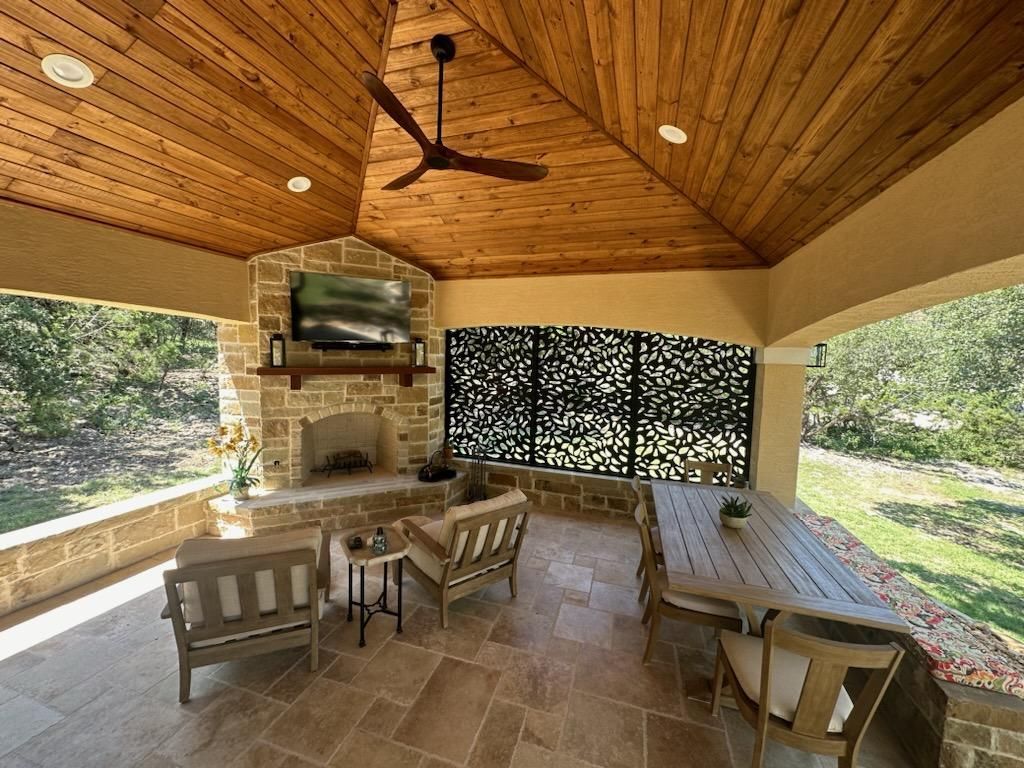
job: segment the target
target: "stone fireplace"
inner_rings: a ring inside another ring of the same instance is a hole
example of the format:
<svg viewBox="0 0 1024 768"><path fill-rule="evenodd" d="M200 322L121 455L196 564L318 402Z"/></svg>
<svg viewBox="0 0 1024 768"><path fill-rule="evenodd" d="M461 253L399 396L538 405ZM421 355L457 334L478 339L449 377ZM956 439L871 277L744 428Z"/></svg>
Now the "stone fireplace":
<svg viewBox="0 0 1024 768"><path fill-rule="evenodd" d="M326 454L345 450L361 450L367 454L378 472L399 478L415 478L417 471L442 443L444 430L443 395L444 338L433 322L434 281L429 274L351 237L253 257L248 266L252 323L219 326L221 414L224 421L242 420L264 445L262 460L263 492L320 487L322 479L313 470L324 464ZM402 386L397 375L386 373L347 375L302 375L301 388L295 389L288 375L257 375L257 368L269 365L269 337L276 332L285 335L288 367L390 367L410 364L411 344L398 344L386 351L313 349L309 343L291 341L290 271L317 272L357 277L407 281L410 285L411 336L427 340L429 365L437 368L437 373L413 375L412 386ZM330 480L342 479L338 472Z"/></svg>
<svg viewBox="0 0 1024 768"><path fill-rule="evenodd" d="M398 467L408 465L408 432L399 430L399 418L387 411L382 414L353 410L343 406L341 411L315 420L305 417L298 420L302 459L296 467L301 471L300 483L304 486L334 482L343 482L354 477L359 478L370 473L377 479L398 474ZM364 458L367 463L364 467L346 458L354 453Z"/></svg>

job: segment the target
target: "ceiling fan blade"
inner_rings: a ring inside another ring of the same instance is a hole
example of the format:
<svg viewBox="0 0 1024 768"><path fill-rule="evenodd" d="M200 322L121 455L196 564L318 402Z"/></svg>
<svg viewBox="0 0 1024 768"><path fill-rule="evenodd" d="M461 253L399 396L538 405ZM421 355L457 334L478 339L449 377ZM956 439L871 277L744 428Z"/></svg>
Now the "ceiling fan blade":
<svg viewBox="0 0 1024 768"><path fill-rule="evenodd" d="M392 191L402 189L410 185L422 176L430 168L424 159L418 166L411 171L393 180L383 187L382 190Z"/></svg>
<svg viewBox="0 0 1024 768"><path fill-rule="evenodd" d="M468 156L452 151L450 159L450 168L457 170L461 170L503 179L519 181L538 181L548 176L548 168L541 165L520 162Z"/></svg>
<svg viewBox="0 0 1024 768"><path fill-rule="evenodd" d="M413 138L420 146L425 148L433 146L411 115L394 94L376 75L368 71L364 71L360 76L362 83L371 95L391 118Z"/></svg>

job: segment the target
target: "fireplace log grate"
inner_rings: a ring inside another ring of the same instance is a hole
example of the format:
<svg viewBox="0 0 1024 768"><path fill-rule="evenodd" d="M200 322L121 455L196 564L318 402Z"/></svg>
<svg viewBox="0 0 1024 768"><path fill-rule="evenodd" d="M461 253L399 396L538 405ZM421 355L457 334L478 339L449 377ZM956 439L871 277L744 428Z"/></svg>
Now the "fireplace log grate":
<svg viewBox="0 0 1024 768"><path fill-rule="evenodd" d="M350 476L354 469L366 469L372 473L373 465L369 458L368 454L357 450L350 450L329 455L323 465L312 470L316 472L325 472L328 478L336 471L347 471Z"/></svg>

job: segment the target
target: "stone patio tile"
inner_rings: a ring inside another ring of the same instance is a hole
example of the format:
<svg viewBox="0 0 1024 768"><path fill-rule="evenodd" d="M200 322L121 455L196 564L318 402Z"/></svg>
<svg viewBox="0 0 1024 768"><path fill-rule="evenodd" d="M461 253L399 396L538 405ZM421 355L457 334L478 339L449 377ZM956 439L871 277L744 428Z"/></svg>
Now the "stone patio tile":
<svg viewBox="0 0 1024 768"><path fill-rule="evenodd" d="M231 689L223 694L198 717L189 719L172 737L161 743L155 752L171 759L184 768L220 768L243 753L285 709L284 705L245 690Z"/></svg>
<svg viewBox="0 0 1024 768"><path fill-rule="evenodd" d="M505 609L495 622L488 637L489 642L542 653L546 648L554 625L554 618L525 611Z"/></svg>
<svg viewBox="0 0 1024 768"><path fill-rule="evenodd" d="M621 615L615 615L613 619L612 638L612 650L619 652L642 656L645 651L648 635L648 626L642 624L638 618ZM675 649L670 643L662 641L656 641L651 660L672 664L676 663Z"/></svg>
<svg viewBox="0 0 1024 768"><path fill-rule="evenodd" d="M145 697L114 690L96 699L28 741L19 749L18 754L32 762L44 766L74 766L78 768L108 768L115 765L133 765L182 728L192 725L193 718L176 708Z"/></svg>
<svg viewBox="0 0 1024 768"><path fill-rule="evenodd" d="M229 768L315 768L316 764L264 742L257 742L229 765Z"/></svg>
<svg viewBox="0 0 1024 768"><path fill-rule="evenodd" d="M507 666L502 673L496 694L500 698L535 709L550 712L564 713L573 681L573 666L544 656L520 652L512 652L509 657Z"/></svg>
<svg viewBox="0 0 1024 768"><path fill-rule="evenodd" d="M576 692L571 698L559 750L572 757L606 768L643 768L644 754L642 712L636 708Z"/></svg>
<svg viewBox="0 0 1024 768"><path fill-rule="evenodd" d="M301 648L292 648L275 653L256 656L222 663L211 673L218 681L261 694L268 690L303 657L305 651Z"/></svg>
<svg viewBox="0 0 1024 768"><path fill-rule="evenodd" d="M437 667L418 698L396 730L393 738L397 741L417 748L437 756L460 763L466 760L498 681L499 672L486 667L445 657Z"/></svg>
<svg viewBox="0 0 1024 768"><path fill-rule="evenodd" d="M327 665L323 674L325 678L337 682L348 683L365 667L367 660L362 658L358 658L344 653L334 653L335 657L333 661Z"/></svg>
<svg viewBox="0 0 1024 768"><path fill-rule="evenodd" d="M732 764L734 768L746 768L750 766L755 738L753 728L746 723L737 711L723 708L722 715L732 752ZM816 755L794 749L775 741L769 740L765 747L764 768L821 768L822 764Z"/></svg>
<svg viewBox="0 0 1024 768"><path fill-rule="evenodd" d="M565 754L547 750L531 743L520 741L515 752L511 768L590 768L590 766Z"/></svg>
<svg viewBox="0 0 1024 768"><path fill-rule="evenodd" d="M568 603L562 603L554 629L554 634L559 637L591 644L610 649L612 642L612 625L613 618L611 614L589 608Z"/></svg>
<svg viewBox="0 0 1024 768"><path fill-rule="evenodd" d="M633 589L604 583L599 581L594 581L590 592L589 607L613 613L636 618L642 617L643 606L637 602L637 589Z"/></svg>
<svg viewBox="0 0 1024 768"><path fill-rule="evenodd" d="M607 560L597 559L594 568L594 579L606 583L633 589L638 592L642 580L636 576L636 563L631 564Z"/></svg>
<svg viewBox="0 0 1024 768"><path fill-rule="evenodd" d="M367 768L417 768L423 757L421 753L400 744L380 738L357 729L347 738L329 765L336 766Z"/></svg>
<svg viewBox="0 0 1024 768"><path fill-rule="evenodd" d="M390 737L401 720L408 711L408 707L399 704L379 696L371 705L357 725L359 729L379 736Z"/></svg>
<svg viewBox="0 0 1024 768"><path fill-rule="evenodd" d="M682 702L674 667L669 664L654 662L644 664L641 656L612 652L586 645L581 651L576 666L574 689L669 715L679 716L682 712Z"/></svg>
<svg viewBox="0 0 1024 768"><path fill-rule="evenodd" d="M507 768L510 764L518 741L525 716L524 708L517 705L495 700L491 705L482 725L467 764L471 768Z"/></svg>
<svg viewBox="0 0 1024 768"><path fill-rule="evenodd" d="M591 587L593 572L592 568L558 562L551 562L544 577L544 583L551 585L583 592L589 592Z"/></svg>
<svg viewBox="0 0 1024 768"><path fill-rule="evenodd" d="M403 623L403 633L394 637L395 641L471 661L475 658L491 630L491 622L468 615L453 612L449 613L449 627L445 629L441 627L439 610L420 606ZM497 606L489 606L498 610Z"/></svg>
<svg viewBox="0 0 1024 768"><path fill-rule="evenodd" d="M83 638L69 633L62 638L63 645L40 665L31 665L19 673L9 678L4 684L45 704L81 683L127 657L134 650L102 638ZM54 638L47 643L54 643Z"/></svg>
<svg viewBox="0 0 1024 768"><path fill-rule="evenodd" d="M262 736L263 740L321 764L330 758L371 705L374 697L370 694L320 677L311 684Z"/></svg>
<svg viewBox="0 0 1024 768"><path fill-rule="evenodd" d="M62 720L64 716L61 712L46 706L24 695L15 695L0 705L0 757L8 754L33 737Z"/></svg>
<svg viewBox="0 0 1024 768"><path fill-rule="evenodd" d="M351 685L376 696L382 696L404 705L411 705L442 659L440 655L412 646L392 641L385 644L378 654L352 679Z"/></svg>
<svg viewBox="0 0 1024 768"><path fill-rule="evenodd" d="M557 749L561 735L564 718L564 714L551 714L530 709L526 711L526 716L521 736L522 741L553 751Z"/></svg>
<svg viewBox="0 0 1024 768"><path fill-rule="evenodd" d="M235 689L214 678L210 674L212 667L193 670L190 691L190 700L184 704L178 704L179 688L179 679L177 671L171 673L144 694L148 697L178 708L182 711L192 714L198 714L214 703L220 696Z"/></svg>
<svg viewBox="0 0 1024 768"><path fill-rule="evenodd" d="M339 655L328 650L318 649L318 670L312 673L309 668L309 653L304 655L280 678L265 692L268 697L287 703L291 703L316 679L322 675L330 668Z"/></svg>
<svg viewBox="0 0 1024 768"><path fill-rule="evenodd" d="M724 732L681 720L662 716L646 712L647 768L731 768L730 754Z"/></svg>

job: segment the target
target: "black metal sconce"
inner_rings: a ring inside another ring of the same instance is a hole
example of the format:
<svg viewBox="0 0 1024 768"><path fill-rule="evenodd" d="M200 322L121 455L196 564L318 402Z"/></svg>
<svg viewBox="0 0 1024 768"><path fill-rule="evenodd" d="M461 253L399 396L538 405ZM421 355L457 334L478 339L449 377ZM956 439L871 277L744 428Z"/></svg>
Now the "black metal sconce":
<svg viewBox="0 0 1024 768"><path fill-rule="evenodd" d="M286 353L285 340L283 335L279 333L270 335L269 342L270 367L286 367Z"/></svg>
<svg viewBox="0 0 1024 768"><path fill-rule="evenodd" d="M826 367L827 359L827 343L820 343L811 348L807 367L812 368L822 368Z"/></svg>

